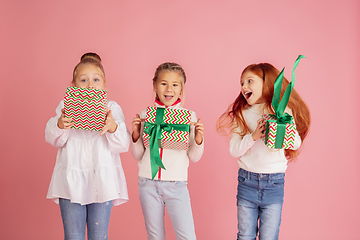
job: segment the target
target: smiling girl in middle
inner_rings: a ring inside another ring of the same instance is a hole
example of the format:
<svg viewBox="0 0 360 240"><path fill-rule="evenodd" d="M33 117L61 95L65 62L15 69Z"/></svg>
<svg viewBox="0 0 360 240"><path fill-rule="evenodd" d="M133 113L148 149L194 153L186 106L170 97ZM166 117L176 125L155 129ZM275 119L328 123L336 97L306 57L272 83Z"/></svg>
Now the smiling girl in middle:
<svg viewBox="0 0 360 240"><path fill-rule="evenodd" d="M144 145L142 136L144 129L143 119L146 117L146 109L133 119L132 126L133 130L132 137L131 149L133 157L138 160L139 172L139 196L144 216L148 239L165 240L164 214L165 204L173 226L177 239L184 239L191 240L196 239L193 219L187 183L188 168L190 159L194 162L199 161L204 151L203 132L204 128L202 123L196 116L195 112L191 112L191 122L189 142L189 146L187 150L177 150L173 149L159 148L162 163L166 169L159 169L153 179L150 160L150 149ZM181 98L184 94L184 87L186 80L186 76L184 71L180 65L166 62L160 65L156 70L153 80L153 89L156 94L155 105L158 108L183 109L181 106Z"/></svg>

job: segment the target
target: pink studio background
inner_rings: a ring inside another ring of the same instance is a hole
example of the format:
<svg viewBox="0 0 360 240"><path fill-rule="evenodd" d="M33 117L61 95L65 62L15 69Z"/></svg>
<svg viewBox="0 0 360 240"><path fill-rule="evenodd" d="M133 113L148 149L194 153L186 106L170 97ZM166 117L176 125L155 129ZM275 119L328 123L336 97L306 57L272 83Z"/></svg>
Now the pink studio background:
<svg viewBox="0 0 360 240"><path fill-rule="evenodd" d="M359 96L360 32L360 1L316 1L310 0L294 1L266 0L246 1L174 1L170 0L134 1L8 1L0 0L0 65L2 80L0 90L1 129L0 208L0 239L63 239L63 229L58 205L45 198L55 162L57 149L46 143L44 139L45 123L55 114L55 110L71 80L72 71L83 52L94 51L101 55L107 76L108 96L122 106L129 129L134 115L153 103L152 78L156 67L162 62L173 61L180 63L187 73L186 96L186 107L195 111L205 124L205 152L200 162L189 166L189 185L198 239L222 240L235 239L237 230L236 209L237 161L229 155L227 140L216 133L215 122L239 93L239 76L244 67L251 63L270 62L280 69L285 66L285 75L290 79L293 62L299 54L305 55L296 71L296 89L309 105L312 115L311 132L297 161L289 165L286 175L285 199L280 236L284 240L347 239L351 240L360 239L358 234L360 209L359 146ZM121 155L129 190L130 202L112 209L109 233L110 239L146 239L146 234L137 189L137 163L128 152ZM175 239L169 218L167 218L167 239Z"/></svg>

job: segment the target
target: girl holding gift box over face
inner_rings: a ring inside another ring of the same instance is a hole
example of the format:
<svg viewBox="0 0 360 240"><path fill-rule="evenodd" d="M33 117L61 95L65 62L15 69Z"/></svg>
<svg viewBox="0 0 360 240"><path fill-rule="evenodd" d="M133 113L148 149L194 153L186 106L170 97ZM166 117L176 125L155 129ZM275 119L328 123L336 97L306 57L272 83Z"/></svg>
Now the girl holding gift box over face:
<svg viewBox="0 0 360 240"><path fill-rule="evenodd" d="M126 127L123 112L119 105L113 101L107 101L107 108L103 106L103 111L107 110L105 122L100 132L74 128L74 119L65 117L64 106L64 101L61 101L56 110L56 116L50 119L46 125L45 136L46 141L52 145L59 148L56 163L47 196L59 204L64 228L65 239L85 239L85 230L87 225L88 239L108 239L108 230L110 215L112 207L129 201L126 182L120 159L119 153L128 151L130 140L130 135ZM105 73L99 56L93 52L82 55L81 61L74 68L72 86L86 92L97 92L105 89ZM87 112L90 110L83 108L80 112Z"/></svg>
<svg viewBox="0 0 360 240"><path fill-rule="evenodd" d="M286 79L282 81L282 74L272 65L268 63L262 63L248 65L243 71L241 77L241 92L234 102L218 121L218 130L225 131L230 128L231 137L229 150L232 156L237 158L240 168L238 172L238 189L237 198L238 220L238 229L237 240L244 240L256 239L258 233L260 240L273 240L278 239L284 193L284 176L288 161L292 161L299 154L298 150L309 132L310 116L308 108L297 92L293 89L286 109L283 105L285 119L295 119L296 128L293 132L293 149L276 149L270 148L264 144L263 140L266 130L266 121L262 116L266 114L275 114L279 102L273 101L273 95L280 97L280 94L274 93L274 84L277 76L281 76L275 85L277 89L281 90L283 98L288 94L289 90L284 94L286 88L289 83ZM302 56L300 55L294 66L294 70ZM294 71L293 73L292 85L294 82Z"/></svg>
<svg viewBox="0 0 360 240"><path fill-rule="evenodd" d="M181 96L184 96L184 85L186 81L185 72L179 64L166 62L157 67L153 81L153 88L156 95L155 106L147 108L134 118L132 124L133 130L131 148L134 158L138 160L139 172L139 196L144 216L148 239L165 240L164 215L165 206L170 217L177 239L184 239L191 240L196 239L189 194L187 186L187 179L189 159L196 163L201 157L204 149L203 134L204 127L193 111L181 108Z"/></svg>

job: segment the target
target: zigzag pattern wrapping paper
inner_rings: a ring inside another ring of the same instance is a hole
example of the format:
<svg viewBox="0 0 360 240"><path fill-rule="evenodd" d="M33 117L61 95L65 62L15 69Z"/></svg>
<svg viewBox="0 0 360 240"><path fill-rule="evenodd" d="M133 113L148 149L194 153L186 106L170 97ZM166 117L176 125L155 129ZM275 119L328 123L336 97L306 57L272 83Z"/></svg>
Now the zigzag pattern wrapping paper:
<svg viewBox="0 0 360 240"><path fill-rule="evenodd" d="M187 150L189 143L189 132L185 131L180 131L174 130L170 133L163 130L161 132L161 140L160 142L161 148L180 150ZM169 124L190 124L191 120L191 111L182 109L174 109L166 108L164 112L163 122ZM156 115L156 111L157 107L151 106L147 108L145 122L155 123ZM151 136L144 132L143 135L143 140L145 147L150 148L149 141Z"/></svg>
<svg viewBox="0 0 360 240"><path fill-rule="evenodd" d="M107 92L106 90L92 89L72 87L68 87L64 99L64 105L65 117L73 119L74 124L71 128L78 129L100 131L104 125L106 117Z"/></svg>
<svg viewBox="0 0 360 240"><path fill-rule="evenodd" d="M277 120L275 116L270 114L266 114L261 117L267 120L266 128L267 136L263 137L262 139L266 145L270 148L275 148L276 136L278 123L277 125L276 120ZM295 135L296 128L294 124L292 124L286 123L285 137L283 142L282 149L294 149Z"/></svg>

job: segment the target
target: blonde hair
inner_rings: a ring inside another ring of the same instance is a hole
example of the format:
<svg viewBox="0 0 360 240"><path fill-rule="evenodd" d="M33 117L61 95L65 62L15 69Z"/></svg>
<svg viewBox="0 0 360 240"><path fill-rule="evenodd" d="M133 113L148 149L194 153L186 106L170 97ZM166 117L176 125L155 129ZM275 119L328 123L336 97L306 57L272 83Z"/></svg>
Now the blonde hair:
<svg viewBox="0 0 360 240"><path fill-rule="evenodd" d="M102 76L104 79L105 82L105 72L103 67L101 63L101 59L99 55L95 53L91 52L89 52L84 54L83 54L80 59L80 61L75 67L73 73L73 78L72 82L74 85L75 81L76 72L80 66L87 64L90 64L95 66L98 67L102 74Z"/></svg>
<svg viewBox="0 0 360 240"><path fill-rule="evenodd" d="M166 62L158 66L155 72L153 79L153 84L155 84L158 78L159 74L163 71L173 72L177 72L181 77L182 79L181 83L182 91L181 89L182 97L182 105L184 102L185 98L185 94L184 90L186 81L186 75L184 70L179 64L171 62Z"/></svg>

